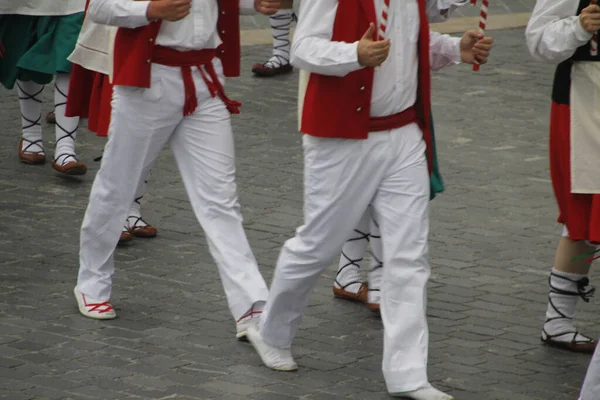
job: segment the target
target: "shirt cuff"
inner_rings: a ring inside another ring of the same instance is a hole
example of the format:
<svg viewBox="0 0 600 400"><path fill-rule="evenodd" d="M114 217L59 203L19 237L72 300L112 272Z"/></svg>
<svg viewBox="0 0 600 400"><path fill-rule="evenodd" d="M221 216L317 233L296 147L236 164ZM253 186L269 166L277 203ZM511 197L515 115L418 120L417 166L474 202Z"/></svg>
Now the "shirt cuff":
<svg viewBox="0 0 600 400"><path fill-rule="evenodd" d="M581 42L585 43L591 39L593 35L592 33L586 31L581 24L580 18L578 17L574 17L576 18L575 25L575 36L578 41Z"/></svg>
<svg viewBox="0 0 600 400"><path fill-rule="evenodd" d="M353 61L349 64L350 72L358 70L363 68L363 66L359 63L358 52L358 42L359 44L358 40L357 42L347 44L347 47L349 54L353 54L353 57L349 59Z"/></svg>
<svg viewBox="0 0 600 400"><path fill-rule="evenodd" d="M455 63L458 64L462 63L462 58L460 45L462 38L456 37L451 37L450 39L454 42L453 46L455 50L450 55L450 60Z"/></svg>
<svg viewBox="0 0 600 400"><path fill-rule="evenodd" d="M128 14L129 14L128 18L130 18L133 25L142 26L146 25L150 22L147 16L147 10L151 1L129 1L128 4Z"/></svg>
<svg viewBox="0 0 600 400"><path fill-rule="evenodd" d="M254 6L254 0L239 0L240 11L240 15L249 15L256 14L256 10Z"/></svg>

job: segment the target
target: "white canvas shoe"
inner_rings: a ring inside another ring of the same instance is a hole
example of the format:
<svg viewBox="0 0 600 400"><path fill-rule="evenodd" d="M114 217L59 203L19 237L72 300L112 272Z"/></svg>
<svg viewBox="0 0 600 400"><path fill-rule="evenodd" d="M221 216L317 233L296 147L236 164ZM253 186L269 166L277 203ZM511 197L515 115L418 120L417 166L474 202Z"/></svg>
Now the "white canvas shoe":
<svg viewBox="0 0 600 400"><path fill-rule="evenodd" d="M262 361L267 367L277 371L294 371L298 369L298 367L294 360L290 349L282 349L271 346L264 342L262 336L259 331L257 326L250 326L247 331L247 337L259 355Z"/></svg>
<svg viewBox="0 0 600 400"><path fill-rule="evenodd" d="M455 400L453 397L437 389L430 385L430 386L412 391L405 392L389 393L393 397L397 397L406 399L419 400Z"/></svg>
<svg viewBox="0 0 600 400"><path fill-rule="evenodd" d="M254 311L254 306L251 310L237 321L236 326L237 331L236 338L239 340L247 340L247 331L250 326L258 326L262 312L263 311Z"/></svg>
<svg viewBox="0 0 600 400"><path fill-rule="evenodd" d="M108 301L102 302L88 297L82 293L75 286L74 290L74 294L77 300L79 310L81 314L89 318L102 320L113 319L117 317L117 316L112 306Z"/></svg>

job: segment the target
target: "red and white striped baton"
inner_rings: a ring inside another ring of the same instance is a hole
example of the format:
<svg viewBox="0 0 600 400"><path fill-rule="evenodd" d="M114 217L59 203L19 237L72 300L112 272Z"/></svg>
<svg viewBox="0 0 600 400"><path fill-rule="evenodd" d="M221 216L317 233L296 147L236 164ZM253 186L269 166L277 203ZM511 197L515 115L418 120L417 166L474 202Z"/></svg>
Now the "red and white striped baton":
<svg viewBox="0 0 600 400"><path fill-rule="evenodd" d="M378 36L378 40L384 40L387 27L388 18L389 12L390 0L384 0L384 3L382 9L382 13L381 18L379 23Z"/></svg>
<svg viewBox="0 0 600 400"><path fill-rule="evenodd" d="M594 33L590 43L590 55L593 56L597 56L598 54L598 31L594 32ZM591 0L590 4L595 5L597 4L597 0Z"/></svg>
<svg viewBox="0 0 600 400"><path fill-rule="evenodd" d="M480 11L480 16L478 29L480 34L484 35L487 23L488 13L489 0L482 0ZM481 65L475 60L473 64L473 71L479 71ZM476 4L476 0L471 0L471 4Z"/></svg>

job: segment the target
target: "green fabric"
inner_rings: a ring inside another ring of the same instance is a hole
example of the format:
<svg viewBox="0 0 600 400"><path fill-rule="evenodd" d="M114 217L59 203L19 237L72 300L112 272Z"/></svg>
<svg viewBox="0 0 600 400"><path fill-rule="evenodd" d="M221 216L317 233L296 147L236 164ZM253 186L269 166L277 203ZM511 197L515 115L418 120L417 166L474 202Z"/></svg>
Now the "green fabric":
<svg viewBox="0 0 600 400"><path fill-rule="evenodd" d="M430 176L430 199L433 200L438 193L444 192L445 188L443 180L441 174L439 170L439 166L437 154L435 137L433 116L431 116L431 130L433 149L433 170Z"/></svg>
<svg viewBox="0 0 600 400"><path fill-rule="evenodd" d="M78 13L66 16L45 16L41 17L20 15L6 15L0 16L0 41L5 49L3 58L0 58L0 83L8 89L13 88L16 80L33 81L39 84L49 84L57 73L70 73L72 64L66 59L74 49L83 21L84 13Z"/></svg>

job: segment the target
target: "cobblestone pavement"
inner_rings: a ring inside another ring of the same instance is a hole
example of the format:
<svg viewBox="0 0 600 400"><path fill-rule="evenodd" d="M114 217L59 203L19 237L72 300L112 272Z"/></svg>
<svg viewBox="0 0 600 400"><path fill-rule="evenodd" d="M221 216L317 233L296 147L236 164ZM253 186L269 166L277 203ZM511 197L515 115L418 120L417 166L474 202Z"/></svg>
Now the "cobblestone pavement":
<svg viewBox="0 0 600 400"><path fill-rule="evenodd" d="M294 348L300 368L298 373L275 373L263 367L249 344L235 342L235 332L216 270L199 227L192 214L170 152L165 151L151 177L144 205L145 217L160 228L157 240L139 240L117 250L118 269L112 299L120 318L109 322L92 321L79 315L71 292L76 278L79 229L97 164L91 160L100 155L105 141L82 130L79 143L80 158L88 162L91 172L81 179L66 180L56 176L49 165L33 167L19 163L16 156L20 114L14 92L0 90L0 221L0 399L258 399L288 400L387 399L381 372L382 322L362 306L333 299L331 289L335 267L328 268L313 295ZM432 202L431 248L433 270L429 293L430 351L430 380L456 395L457 400L575 400L590 356L565 353L542 346L538 340L545 307L548 274L560 230L555 221L556 209L548 178L547 139L549 98L552 67L533 63L524 47L522 30L495 32L497 44L494 60L475 75L466 65L435 74L434 108L441 164L448 191ZM229 82L230 97L244 101L243 114L234 118L237 143L239 190L248 234L266 279L270 280L279 248L302 220L302 168L301 137L296 131L296 74L265 81L250 77L249 66L269 54L268 46L244 47L244 77ZM579 306L578 321L585 333L600 334L599 306L593 303Z"/></svg>
<svg viewBox="0 0 600 400"><path fill-rule="evenodd" d="M495 0L490 1L489 10L490 16L502 14L521 13L532 11L535 4L535 0ZM268 18L263 16L244 16L242 19L242 28L245 29L268 28L269 26ZM468 16L479 16L479 6L475 7L471 7L468 4L456 10L454 14L455 17ZM298 9L298 5L300 1L296 0L295 8ZM482 4L480 0L478 0L478 4Z"/></svg>

